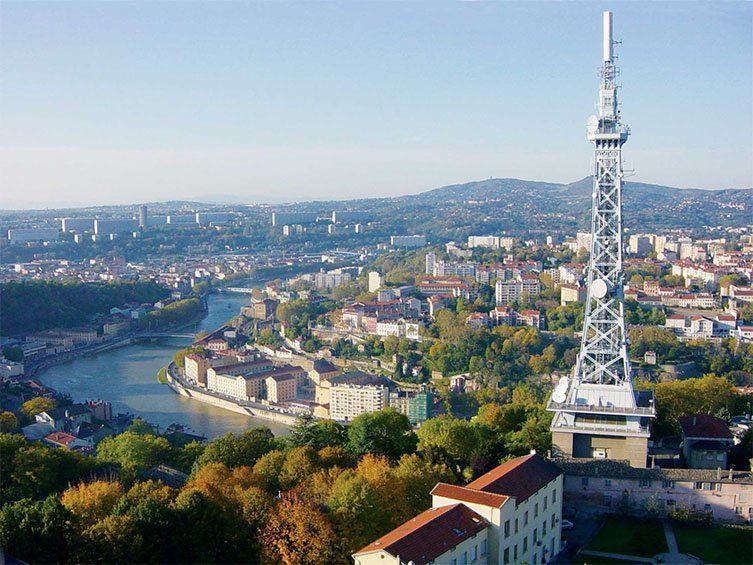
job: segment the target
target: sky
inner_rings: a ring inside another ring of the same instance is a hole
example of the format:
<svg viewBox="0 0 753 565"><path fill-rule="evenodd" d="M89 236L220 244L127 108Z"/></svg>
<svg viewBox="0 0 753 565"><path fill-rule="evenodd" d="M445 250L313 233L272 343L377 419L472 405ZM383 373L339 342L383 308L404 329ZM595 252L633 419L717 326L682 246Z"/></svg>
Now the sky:
<svg viewBox="0 0 753 565"><path fill-rule="evenodd" d="M569 183L590 174L593 149L585 138L585 120L595 112L601 51L601 11L613 9L624 119L633 131L623 153L635 181L708 189L753 187L753 2L294 2L24 1L2 0L0 16L0 208L112 204L234 195L249 203L384 196L416 193L440 186L497 176Z"/></svg>

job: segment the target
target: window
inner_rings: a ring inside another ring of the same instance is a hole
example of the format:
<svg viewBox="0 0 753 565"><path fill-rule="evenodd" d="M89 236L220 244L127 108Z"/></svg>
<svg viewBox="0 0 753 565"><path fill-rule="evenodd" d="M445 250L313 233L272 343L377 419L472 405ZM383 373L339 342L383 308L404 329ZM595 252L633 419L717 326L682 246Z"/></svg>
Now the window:
<svg viewBox="0 0 753 565"><path fill-rule="evenodd" d="M742 507L735 507L735 514L740 515L744 514L743 513L743 511Z"/></svg>
<svg viewBox="0 0 753 565"><path fill-rule="evenodd" d="M478 554L477 556L478 550L476 545L474 545L470 553L471 561L473 562L477 560Z"/></svg>
<svg viewBox="0 0 753 565"><path fill-rule="evenodd" d="M547 530L547 523L545 519L542 523L542 536L546 536Z"/></svg>
<svg viewBox="0 0 753 565"><path fill-rule="evenodd" d="M523 544L522 551L524 555L527 552L528 548L528 538L526 535L523 539Z"/></svg>
<svg viewBox="0 0 753 565"><path fill-rule="evenodd" d="M505 539L509 537L510 533L510 520L506 520L504 523L504 535Z"/></svg>
<svg viewBox="0 0 753 565"><path fill-rule="evenodd" d="M551 519L551 528L554 528L556 524L556 515L554 514L552 514Z"/></svg>
<svg viewBox="0 0 753 565"><path fill-rule="evenodd" d="M722 483L716 483L715 485L716 491L721 491L722 489Z"/></svg>
<svg viewBox="0 0 753 565"><path fill-rule="evenodd" d="M458 559L454 558L452 560L451 558L450 565L457 565L457 560Z"/></svg>
<svg viewBox="0 0 753 565"><path fill-rule="evenodd" d="M513 549L513 561L517 561L518 557L518 545L516 544Z"/></svg>
<svg viewBox="0 0 753 565"><path fill-rule="evenodd" d="M667 507L672 507L675 505L675 501L672 499L666 499L666 501L665 502Z"/></svg>
<svg viewBox="0 0 753 565"><path fill-rule="evenodd" d="M533 532L532 541L535 544L538 540L538 530L535 528Z"/></svg>
<svg viewBox="0 0 753 565"><path fill-rule="evenodd" d="M463 552L460 559L460 565L467 565L467 552Z"/></svg>
<svg viewBox="0 0 753 565"><path fill-rule="evenodd" d="M612 486L612 482L611 479L605 479L605 487L610 487Z"/></svg>
<svg viewBox="0 0 753 565"><path fill-rule="evenodd" d="M556 503L557 498L556 497L557 493L556 489L553 489L552 494L552 502L555 503Z"/></svg>
<svg viewBox="0 0 753 565"><path fill-rule="evenodd" d="M670 489L674 488L675 484L674 481L670 480L663 480L662 483L662 488L669 489Z"/></svg>
<svg viewBox="0 0 753 565"><path fill-rule="evenodd" d="M480 555L482 556L486 555L486 552L487 540L485 539L481 541L480 548Z"/></svg>
<svg viewBox="0 0 753 565"><path fill-rule="evenodd" d="M652 481L649 479L641 479L640 482L640 487L645 488L651 487Z"/></svg>
<svg viewBox="0 0 753 565"><path fill-rule="evenodd" d="M514 533L517 534L518 534L519 529L518 525L519 526L518 518L515 518L514 527Z"/></svg>
<svg viewBox="0 0 753 565"><path fill-rule="evenodd" d="M697 490L700 490L702 487L702 483L700 482L694 482L694 484L693 488Z"/></svg>
<svg viewBox="0 0 753 565"><path fill-rule="evenodd" d="M748 511L749 516L753 516L753 507L750 507L749 506Z"/></svg>
<svg viewBox="0 0 753 565"><path fill-rule="evenodd" d="M702 490L707 490L709 491L714 490L714 484L710 482L703 482L702 485Z"/></svg>
<svg viewBox="0 0 753 565"><path fill-rule="evenodd" d="M510 561L509 556L510 558L510 553L509 548L505 548L504 550L503 557L503 562L504 564L508 564Z"/></svg>
<svg viewBox="0 0 753 565"><path fill-rule="evenodd" d="M584 488L588 487L589 479L588 477L582 477L581 482L581 483Z"/></svg>
<svg viewBox="0 0 753 565"><path fill-rule="evenodd" d="M538 503L535 503L534 508L534 518L538 517L539 512L538 508Z"/></svg>
<svg viewBox="0 0 753 565"><path fill-rule="evenodd" d="M525 511L524 516L524 527L528 525L529 519L528 511Z"/></svg>
<svg viewBox="0 0 753 565"><path fill-rule="evenodd" d="M546 495L544 498L544 503L543 508L545 511L548 507L548 498Z"/></svg>

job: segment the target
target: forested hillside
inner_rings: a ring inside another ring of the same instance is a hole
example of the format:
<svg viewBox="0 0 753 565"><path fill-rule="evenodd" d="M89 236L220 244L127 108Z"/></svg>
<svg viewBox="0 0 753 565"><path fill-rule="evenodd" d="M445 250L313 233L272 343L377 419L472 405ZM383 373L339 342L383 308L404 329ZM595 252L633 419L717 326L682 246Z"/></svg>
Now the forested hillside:
<svg viewBox="0 0 753 565"><path fill-rule="evenodd" d="M5 282L0 285L0 334L5 335L44 330L56 327L72 327L83 324L92 316L98 314L107 314L111 308L121 306L127 303L152 303L167 296L168 290L150 281L123 281L107 283L55 282L37 280Z"/></svg>

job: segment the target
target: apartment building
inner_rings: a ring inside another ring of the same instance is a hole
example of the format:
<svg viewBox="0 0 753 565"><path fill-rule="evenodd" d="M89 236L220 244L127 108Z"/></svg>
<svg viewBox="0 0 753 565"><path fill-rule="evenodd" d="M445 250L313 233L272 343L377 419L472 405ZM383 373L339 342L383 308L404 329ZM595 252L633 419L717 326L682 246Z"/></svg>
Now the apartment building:
<svg viewBox="0 0 753 565"><path fill-rule="evenodd" d="M562 470L536 453L508 461L465 486L459 486L442 483L437 484L432 491L432 509L407 522L354 554L353 558L357 565L369 565L380 562L425 564L434 563L457 565L472 563L549 563L560 551L563 480ZM448 529L456 534L448 542L442 533ZM436 520L441 516L448 516L454 523Z"/></svg>
<svg viewBox="0 0 753 565"><path fill-rule="evenodd" d="M295 399L297 387L297 377L290 372L282 371L281 372L265 373L265 382L267 390L267 399L273 403L280 403L289 401Z"/></svg>
<svg viewBox="0 0 753 565"><path fill-rule="evenodd" d="M394 387L393 383L388 379L384 377L359 371L353 371L335 376L317 386L316 391L316 403L323 405L329 404L329 418L340 421L349 421L363 413L377 411L389 407L389 398L390 388Z"/></svg>
<svg viewBox="0 0 753 565"><path fill-rule="evenodd" d="M495 286L496 305L504 305L518 301L527 296L538 296L541 292L541 284L537 274L521 274L515 280L507 281L498 280Z"/></svg>

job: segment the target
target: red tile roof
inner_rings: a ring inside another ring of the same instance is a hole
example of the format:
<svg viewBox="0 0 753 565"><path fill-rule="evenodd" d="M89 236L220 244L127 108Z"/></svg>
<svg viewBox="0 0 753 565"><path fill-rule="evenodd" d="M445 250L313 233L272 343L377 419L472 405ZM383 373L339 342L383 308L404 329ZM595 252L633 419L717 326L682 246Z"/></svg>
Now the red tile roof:
<svg viewBox="0 0 753 565"><path fill-rule="evenodd" d="M63 446L67 446L73 441L77 439L74 435L64 432L59 431L55 431L47 435L44 439L50 442Z"/></svg>
<svg viewBox="0 0 753 565"><path fill-rule="evenodd" d="M726 424L723 420L707 414L697 414L695 415L683 416L678 419L684 437L695 438L732 439L732 435Z"/></svg>
<svg viewBox="0 0 753 565"><path fill-rule="evenodd" d="M562 474L562 470L556 465L548 461L539 455L534 453L505 462L467 485L467 488L486 492L515 497L518 505Z"/></svg>
<svg viewBox="0 0 753 565"><path fill-rule="evenodd" d="M401 562L411 562L420 565L428 563L489 526L487 521L464 505L459 503L454 505L429 509L403 524L387 534L358 551L355 555L359 555L379 551L384 551L395 557L399 557Z"/></svg>
<svg viewBox="0 0 753 565"><path fill-rule="evenodd" d="M508 496L486 492L465 487L442 483L438 483L431 492L432 495L440 496L470 503L474 503L496 508L500 507L508 500Z"/></svg>

